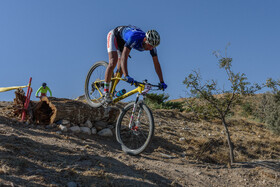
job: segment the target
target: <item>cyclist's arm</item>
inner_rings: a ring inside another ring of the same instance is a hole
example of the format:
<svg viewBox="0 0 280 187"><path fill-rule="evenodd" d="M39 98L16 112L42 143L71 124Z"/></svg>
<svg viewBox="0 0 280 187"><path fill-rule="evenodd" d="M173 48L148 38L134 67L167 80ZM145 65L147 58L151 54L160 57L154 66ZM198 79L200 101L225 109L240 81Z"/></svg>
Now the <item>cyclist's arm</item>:
<svg viewBox="0 0 280 187"><path fill-rule="evenodd" d="M154 56L152 57L153 59L155 70L159 78L160 82L164 82L163 78L162 73L161 67L158 59L158 56Z"/></svg>
<svg viewBox="0 0 280 187"><path fill-rule="evenodd" d="M129 48L125 46L122 52L121 59L120 58L121 62L121 68L123 72L124 76L128 76L127 63L128 57L131 50L130 48L129 50Z"/></svg>
<svg viewBox="0 0 280 187"><path fill-rule="evenodd" d="M36 91L35 96L38 96L38 94L41 90L43 87L42 86Z"/></svg>
<svg viewBox="0 0 280 187"><path fill-rule="evenodd" d="M52 93L50 89L49 88L48 86L47 89L49 91L50 95L50 97L52 97Z"/></svg>

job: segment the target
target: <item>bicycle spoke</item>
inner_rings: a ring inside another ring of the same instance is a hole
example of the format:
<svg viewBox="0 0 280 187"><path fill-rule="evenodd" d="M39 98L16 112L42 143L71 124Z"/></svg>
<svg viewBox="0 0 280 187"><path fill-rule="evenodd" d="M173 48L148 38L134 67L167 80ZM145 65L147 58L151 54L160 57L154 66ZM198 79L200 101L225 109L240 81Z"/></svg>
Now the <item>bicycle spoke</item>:
<svg viewBox="0 0 280 187"><path fill-rule="evenodd" d="M142 152L144 149L148 144L154 131L150 132L151 129L149 125L153 124L153 121L150 121L151 117L149 117L149 110L144 110L142 106L138 105L136 108L132 118L133 104L130 104L130 108L125 111L125 114L122 119L122 123L120 126L120 135L119 140L120 138L121 142L127 149L132 150L136 150L136 152ZM125 128L123 127L125 124ZM131 128L128 127L130 126Z"/></svg>
<svg viewBox="0 0 280 187"><path fill-rule="evenodd" d="M105 75L106 69L108 64L105 62L101 61L94 64L89 71L86 79L85 88L85 93L86 99L90 105L94 107L98 107L101 106L101 101L103 94Z"/></svg>

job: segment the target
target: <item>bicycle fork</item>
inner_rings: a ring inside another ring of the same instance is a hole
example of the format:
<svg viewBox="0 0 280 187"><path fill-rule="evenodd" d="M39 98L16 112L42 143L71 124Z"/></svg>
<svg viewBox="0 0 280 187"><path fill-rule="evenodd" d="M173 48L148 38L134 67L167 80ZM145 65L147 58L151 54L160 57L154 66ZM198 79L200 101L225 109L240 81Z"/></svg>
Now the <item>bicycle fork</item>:
<svg viewBox="0 0 280 187"><path fill-rule="evenodd" d="M137 106L139 99L140 94L137 94L136 100L134 104L130 120L129 125L129 129L131 129L137 136L139 132L138 131L139 127L140 129L140 119L142 112L142 108L141 106L138 114L137 119L134 123L134 117L137 107Z"/></svg>

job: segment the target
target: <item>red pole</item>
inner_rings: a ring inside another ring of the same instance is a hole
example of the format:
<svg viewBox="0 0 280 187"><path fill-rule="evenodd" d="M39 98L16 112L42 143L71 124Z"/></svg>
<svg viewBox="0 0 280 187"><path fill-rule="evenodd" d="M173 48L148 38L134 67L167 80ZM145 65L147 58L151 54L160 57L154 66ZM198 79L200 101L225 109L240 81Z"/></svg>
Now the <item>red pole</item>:
<svg viewBox="0 0 280 187"><path fill-rule="evenodd" d="M30 78L27 91L26 95L26 99L24 104L24 108L23 108L21 121L23 122L25 119L26 115L26 111L28 107L30 101L30 97L32 92L31 84L32 78L31 76Z"/></svg>

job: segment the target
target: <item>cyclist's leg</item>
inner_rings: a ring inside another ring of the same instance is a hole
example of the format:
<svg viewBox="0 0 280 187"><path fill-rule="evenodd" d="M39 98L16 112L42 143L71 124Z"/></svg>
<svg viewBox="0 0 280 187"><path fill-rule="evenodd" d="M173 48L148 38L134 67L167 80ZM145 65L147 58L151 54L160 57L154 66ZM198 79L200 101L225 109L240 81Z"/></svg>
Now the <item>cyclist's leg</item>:
<svg viewBox="0 0 280 187"><path fill-rule="evenodd" d="M104 92L109 92L109 86L113 72L114 69L117 64L118 60L118 56L117 47L116 36L115 38L114 33L112 29L108 34L107 37L107 48L109 59L109 64L106 70L105 75Z"/></svg>

